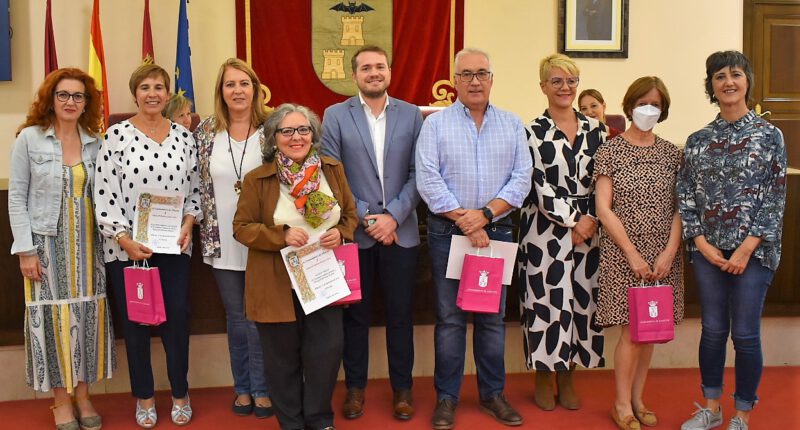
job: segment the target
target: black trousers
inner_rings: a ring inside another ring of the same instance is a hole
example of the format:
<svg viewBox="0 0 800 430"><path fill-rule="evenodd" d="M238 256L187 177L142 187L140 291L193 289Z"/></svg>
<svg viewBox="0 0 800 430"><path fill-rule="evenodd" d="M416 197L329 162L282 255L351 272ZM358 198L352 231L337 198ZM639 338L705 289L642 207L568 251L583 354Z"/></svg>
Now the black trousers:
<svg viewBox="0 0 800 430"><path fill-rule="evenodd" d="M341 361L343 343L341 307L325 307L305 316L297 297L292 292L295 312L297 321L285 323L256 323L264 353L265 374L270 384L270 395L281 428L289 430L302 429L321 429L333 425L334 415L331 402Z"/></svg>
<svg viewBox="0 0 800 430"><path fill-rule="evenodd" d="M189 329L188 325L189 313L188 293L190 265L190 256L184 255L153 254L148 261L150 266L159 269L167 321L155 328L159 334L166 354L168 378L170 382L172 396L180 399L187 395L188 389ZM107 275L112 283L117 312L114 317L120 320L123 326L132 396L141 399L148 399L154 396L154 383L151 363L150 342L152 327L128 321L123 268L133 265L133 261L114 261L106 264Z"/></svg>
<svg viewBox="0 0 800 430"><path fill-rule="evenodd" d="M365 388L368 377L369 347L368 343L370 322L371 302L374 291L380 287L384 299L386 316L386 339L390 381L394 390L410 389L412 385L412 373L414 361L413 328L413 300L416 277L418 247L404 248L396 244L388 246L377 244L369 248L359 250L359 261L361 278L362 302L350 306L344 310L344 364L346 384L348 388Z"/></svg>

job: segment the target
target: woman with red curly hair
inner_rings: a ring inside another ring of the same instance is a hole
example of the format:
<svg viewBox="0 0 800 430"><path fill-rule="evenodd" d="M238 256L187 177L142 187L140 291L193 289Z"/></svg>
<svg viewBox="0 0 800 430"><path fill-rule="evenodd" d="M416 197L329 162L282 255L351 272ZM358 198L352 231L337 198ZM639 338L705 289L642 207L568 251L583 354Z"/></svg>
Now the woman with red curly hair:
<svg viewBox="0 0 800 430"><path fill-rule="evenodd" d="M26 367L27 384L36 390L44 392L52 390L54 398L53 412L57 430L98 430L103 425L89 398L89 384L111 377L115 362L114 338L106 297L106 286L101 242L96 225L92 198L96 156L100 145L100 95L92 78L80 69L64 68L50 73L43 82L13 145L9 183L9 214L14 240L11 252L19 256L21 272L24 278Z"/></svg>

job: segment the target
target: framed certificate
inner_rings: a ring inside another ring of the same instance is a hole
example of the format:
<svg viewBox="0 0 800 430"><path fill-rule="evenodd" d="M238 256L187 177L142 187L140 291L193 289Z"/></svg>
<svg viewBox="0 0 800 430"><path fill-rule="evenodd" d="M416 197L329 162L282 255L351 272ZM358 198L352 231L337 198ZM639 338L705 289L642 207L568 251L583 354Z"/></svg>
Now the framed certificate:
<svg viewBox="0 0 800 430"><path fill-rule="evenodd" d="M302 247L287 247L281 250L281 255L291 280L293 288L299 300L306 315L335 302L351 293L343 274L342 268L332 249L323 248L318 239Z"/></svg>
<svg viewBox="0 0 800 430"><path fill-rule="evenodd" d="M175 254L181 254L180 246L178 243L183 215L184 193L152 189L142 189L138 195L135 209L136 213L133 230L133 239L151 249L154 253Z"/></svg>

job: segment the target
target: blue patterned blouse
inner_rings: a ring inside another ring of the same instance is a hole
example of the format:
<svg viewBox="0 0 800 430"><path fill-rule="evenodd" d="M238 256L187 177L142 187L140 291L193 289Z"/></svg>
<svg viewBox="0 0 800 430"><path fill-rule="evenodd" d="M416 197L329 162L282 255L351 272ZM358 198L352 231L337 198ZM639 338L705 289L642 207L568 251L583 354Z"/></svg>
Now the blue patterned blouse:
<svg viewBox="0 0 800 430"><path fill-rule="evenodd" d="M697 249L692 238L703 234L709 243L721 250L735 250L747 236L761 237L762 241L754 253L763 266L775 271L779 263L781 251L781 238L786 191L786 151L781 131L751 111L734 122L728 122L719 116L705 127L689 136L686 144L684 165L680 169L676 187L683 227L683 235L687 242L689 252Z"/></svg>

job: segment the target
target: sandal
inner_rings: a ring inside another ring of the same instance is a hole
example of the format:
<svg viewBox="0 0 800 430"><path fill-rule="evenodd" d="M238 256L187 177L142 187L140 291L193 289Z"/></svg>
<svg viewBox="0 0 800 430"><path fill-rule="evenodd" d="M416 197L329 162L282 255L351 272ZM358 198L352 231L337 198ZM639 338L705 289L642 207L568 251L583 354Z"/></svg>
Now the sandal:
<svg viewBox="0 0 800 430"><path fill-rule="evenodd" d="M139 400L137 400L136 405L136 413L135 417L138 425L143 428L148 429L155 427L157 420L157 415L155 406L155 402L150 408L144 408L139 404Z"/></svg>
<svg viewBox="0 0 800 430"><path fill-rule="evenodd" d="M102 427L102 420L100 416L96 415L85 417L80 417L80 408L78 408L77 403L78 401L82 401L84 400L89 401L89 396L78 398L77 396L75 399L75 406L78 411L78 419L79 425L82 430L100 430Z"/></svg>
<svg viewBox="0 0 800 430"><path fill-rule="evenodd" d="M175 403L176 398L173 398L173 404L171 412L171 418L173 423L179 426L183 426L188 424L191 420L193 412L188 394L187 393L186 400L186 404L182 406Z"/></svg>
<svg viewBox="0 0 800 430"><path fill-rule="evenodd" d="M262 397L257 398L253 399L254 411L255 418L262 419L268 418L274 415L274 410L273 405L269 397L263 397L267 403L262 406L257 403L257 399L262 399Z"/></svg>
<svg viewBox="0 0 800 430"><path fill-rule="evenodd" d="M73 419L72 421L65 423L59 424L55 424L56 430L81 430L77 420ZM66 405L66 403L53 404L55 405L50 406L50 409L54 411L56 409L62 406Z"/></svg>

